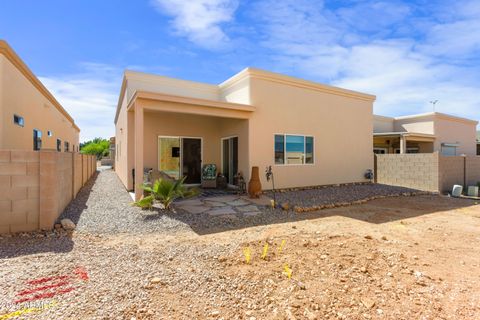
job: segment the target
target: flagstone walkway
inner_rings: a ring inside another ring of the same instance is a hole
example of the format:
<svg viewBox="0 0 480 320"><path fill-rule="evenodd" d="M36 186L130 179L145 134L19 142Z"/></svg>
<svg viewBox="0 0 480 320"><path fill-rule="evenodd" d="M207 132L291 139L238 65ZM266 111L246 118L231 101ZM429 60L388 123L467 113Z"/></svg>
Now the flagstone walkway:
<svg viewBox="0 0 480 320"><path fill-rule="evenodd" d="M175 207L192 214L196 214L203 213L208 214L211 216L232 216L237 215L250 216L254 216L261 213L261 208L264 208L270 205L270 198L263 196L258 199L251 199L247 196L231 195L225 195L221 196L218 196L185 200L175 203Z"/></svg>

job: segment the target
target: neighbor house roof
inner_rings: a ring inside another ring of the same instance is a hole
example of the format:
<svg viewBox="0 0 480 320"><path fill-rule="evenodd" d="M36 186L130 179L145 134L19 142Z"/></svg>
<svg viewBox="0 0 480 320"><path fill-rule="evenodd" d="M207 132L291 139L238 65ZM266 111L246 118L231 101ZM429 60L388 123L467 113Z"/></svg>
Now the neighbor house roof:
<svg viewBox="0 0 480 320"><path fill-rule="evenodd" d="M0 54L4 55L25 77L32 85L44 95L55 107L72 125L76 129L80 132L80 128L75 124L74 120L55 98L41 82L33 73L23 61L8 44L5 40L0 40Z"/></svg>
<svg viewBox="0 0 480 320"><path fill-rule="evenodd" d="M386 132L374 133L372 134L376 137L398 137L402 136L407 137L412 137L429 138L434 139L436 136L432 134L421 133L415 132L409 132L404 131L400 132Z"/></svg>
<svg viewBox="0 0 480 320"><path fill-rule="evenodd" d="M430 117L432 116L449 120L453 120L456 121L469 123L474 124L478 124L478 121L466 118L438 112L431 112L427 113L411 115L396 117L393 119L398 120L417 118Z"/></svg>
<svg viewBox="0 0 480 320"><path fill-rule="evenodd" d="M308 89L368 101L375 101L376 96L318 83L255 68L248 67L233 76L225 81L218 85L192 81L171 78L167 77L126 70L123 79L116 111L115 122L116 124L122 103L126 96L128 80L133 79L137 80L140 78L146 86L152 87L152 85L156 85L160 86L164 84L169 86L190 88L207 94L214 98L208 100L212 102L214 101L226 104L232 104L223 100L222 93L239 82L247 78L253 78L265 80ZM132 93L127 104L136 96ZM241 104L232 103L240 107ZM149 91L142 89L143 93ZM197 97L190 97L195 99Z"/></svg>

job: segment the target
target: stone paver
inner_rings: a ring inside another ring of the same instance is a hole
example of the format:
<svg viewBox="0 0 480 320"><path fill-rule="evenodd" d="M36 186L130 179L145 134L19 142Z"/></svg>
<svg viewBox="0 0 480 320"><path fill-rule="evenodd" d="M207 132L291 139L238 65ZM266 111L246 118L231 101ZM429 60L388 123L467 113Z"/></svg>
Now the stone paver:
<svg viewBox="0 0 480 320"><path fill-rule="evenodd" d="M224 203L232 201L239 199L239 196L231 195L225 195L227 196L210 197L205 200L211 201L222 202Z"/></svg>
<svg viewBox="0 0 480 320"><path fill-rule="evenodd" d="M243 206L251 204L251 202L241 199L238 199L233 201L227 202L227 205L232 206Z"/></svg>
<svg viewBox="0 0 480 320"><path fill-rule="evenodd" d="M188 206L180 206L180 208L190 213L196 214L198 213L202 213L210 209L210 207L207 207L203 205L190 205Z"/></svg>
<svg viewBox="0 0 480 320"><path fill-rule="evenodd" d="M233 216L236 212L233 208L229 207L223 207L219 208L208 211L208 214L213 216L224 215L229 215L233 214Z"/></svg>
<svg viewBox="0 0 480 320"><path fill-rule="evenodd" d="M210 201L207 200L203 203L206 205L212 207L221 207L226 206L226 204L222 202Z"/></svg>
<svg viewBox="0 0 480 320"><path fill-rule="evenodd" d="M247 205L245 206L240 206L236 207L237 210L241 212L247 212L258 211L258 207L254 205Z"/></svg>

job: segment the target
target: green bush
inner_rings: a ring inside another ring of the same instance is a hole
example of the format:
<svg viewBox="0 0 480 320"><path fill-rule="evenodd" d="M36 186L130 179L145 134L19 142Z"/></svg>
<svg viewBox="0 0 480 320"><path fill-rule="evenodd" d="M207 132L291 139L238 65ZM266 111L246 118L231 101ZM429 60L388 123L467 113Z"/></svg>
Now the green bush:
<svg viewBox="0 0 480 320"><path fill-rule="evenodd" d="M109 155L109 150L110 144L109 140L100 138L96 138L94 139L80 144L80 152L84 154L95 155L99 161L102 157L105 157Z"/></svg>

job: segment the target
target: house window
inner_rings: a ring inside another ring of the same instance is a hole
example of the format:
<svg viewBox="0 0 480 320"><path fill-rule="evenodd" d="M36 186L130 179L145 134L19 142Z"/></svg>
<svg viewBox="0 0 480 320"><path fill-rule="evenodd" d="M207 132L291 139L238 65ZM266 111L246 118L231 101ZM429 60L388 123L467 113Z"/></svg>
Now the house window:
<svg viewBox="0 0 480 320"><path fill-rule="evenodd" d="M47 133L48 137L52 137L53 135L52 131L48 130L50 131L47 131Z"/></svg>
<svg viewBox="0 0 480 320"><path fill-rule="evenodd" d="M387 148L374 148L373 150L374 154L387 154Z"/></svg>
<svg viewBox="0 0 480 320"><path fill-rule="evenodd" d="M419 153L419 148L417 147L407 147L406 149L406 153L409 154L415 154ZM393 151L395 151L395 154L400 154L400 148L397 148Z"/></svg>
<svg viewBox="0 0 480 320"><path fill-rule="evenodd" d="M56 147L58 152L62 151L61 150L61 141L62 140L58 139L55 141L57 142Z"/></svg>
<svg viewBox="0 0 480 320"><path fill-rule="evenodd" d="M65 141L64 144L64 152L69 152L69 142Z"/></svg>
<svg viewBox="0 0 480 320"><path fill-rule="evenodd" d="M314 164L314 139L312 136L294 135L275 135L274 141L275 147L275 164Z"/></svg>
<svg viewBox="0 0 480 320"><path fill-rule="evenodd" d="M445 156L456 156L457 154L457 146L453 145L442 144L441 149L441 154Z"/></svg>
<svg viewBox="0 0 480 320"><path fill-rule="evenodd" d="M42 147L42 133L40 130L34 129L33 132L33 149L36 150L36 151L41 149Z"/></svg>
<svg viewBox="0 0 480 320"><path fill-rule="evenodd" d="M274 140L275 146L275 164L284 164L285 162L285 149L284 151L285 145L285 136L283 135L275 135L275 142Z"/></svg>
<svg viewBox="0 0 480 320"><path fill-rule="evenodd" d="M20 116L14 114L13 118L14 122L14 124L18 125L19 126L24 127L24 118Z"/></svg>

